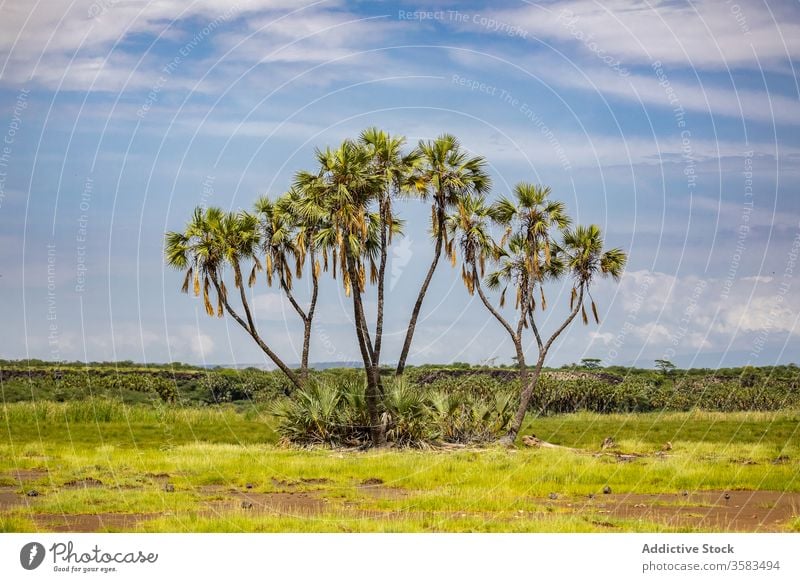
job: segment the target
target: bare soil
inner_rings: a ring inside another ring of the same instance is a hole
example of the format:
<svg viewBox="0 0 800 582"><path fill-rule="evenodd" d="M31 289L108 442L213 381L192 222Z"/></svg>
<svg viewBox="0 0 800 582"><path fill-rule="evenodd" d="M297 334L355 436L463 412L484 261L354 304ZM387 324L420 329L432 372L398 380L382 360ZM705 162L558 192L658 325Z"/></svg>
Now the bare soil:
<svg viewBox="0 0 800 582"><path fill-rule="evenodd" d="M579 498L557 495L536 501L545 506L557 508L559 512L585 516L594 524L614 531L617 520L641 520L673 527L706 528L734 532L783 532L788 521L800 515L800 494L775 491L689 491L676 494L598 494L592 497ZM273 479L273 483L283 485L283 491L263 493L220 486L207 486L196 489L207 498L193 511L185 511L186 515L192 514L213 516L233 511L260 514L282 514L296 516L309 516L324 513L330 506L324 495L337 493L326 479L308 479L290 482ZM105 529L132 531L143 521L162 516L158 513L101 513L68 515L32 513L31 517L42 530L62 532L91 532ZM355 490L366 497L377 499L400 499L410 496L410 491L385 485L381 479L364 479ZM35 509L39 498L25 496L19 487L0 487L0 513L26 507ZM356 501L348 501L339 507L357 517L389 519L395 514L408 516L407 512L363 510ZM104 486L98 479L86 478L65 483L63 489ZM479 515L487 519L494 519L490 513L458 513L461 517ZM317 485L313 490L296 489L301 485ZM38 472L30 478L41 478L44 473ZM167 476L156 476L159 481Z"/></svg>
<svg viewBox="0 0 800 582"><path fill-rule="evenodd" d="M671 526L702 527L739 532L767 532L784 531L784 525L800 513L800 493L788 493L772 491L701 491L684 494L618 494L600 495L577 502L567 499L549 502L578 514L595 513L599 519L595 523L613 528L613 523L607 522L603 518L639 519Z"/></svg>
<svg viewBox="0 0 800 582"><path fill-rule="evenodd" d="M0 479L5 480L11 479L22 484L46 478L49 474L47 469L16 469L11 472L0 475Z"/></svg>

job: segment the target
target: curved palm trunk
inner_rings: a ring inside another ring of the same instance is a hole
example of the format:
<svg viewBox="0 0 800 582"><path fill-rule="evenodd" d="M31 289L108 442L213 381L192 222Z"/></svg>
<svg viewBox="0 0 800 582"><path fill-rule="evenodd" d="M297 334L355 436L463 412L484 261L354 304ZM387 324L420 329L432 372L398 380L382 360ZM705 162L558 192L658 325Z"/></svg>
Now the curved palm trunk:
<svg viewBox="0 0 800 582"><path fill-rule="evenodd" d="M227 296L223 293L216 274L212 273L210 277L217 293L221 300L225 309L243 329L244 328L262 350L278 367L283 372L296 388L302 388L302 382L291 368L288 367L269 347L262 339L256 330L246 298L246 294L242 285L239 286L241 298L247 319L246 321L231 307L228 301Z"/></svg>
<svg viewBox="0 0 800 582"><path fill-rule="evenodd" d="M403 374L416 326L416 323L421 310L422 304L441 256L443 244L443 232L445 216L443 207L440 206L437 210L437 220L438 224L436 241L434 253L434 257L421 287L412 312L405 339L396 370L396 375L400 376Z"/></svg>
<svg viewBox="0 0 800 582"><path fill-rule="evenodd" d="M310 345L312 325L318 297L319 280L314 270L315 268L315 254L312 250L310 254L312 277L312 295L308 311L303 319L304 323L304 333L303 348L301 362L301 376L304 382L308 379L309 371L308 364L310 349Z"/></svg>
<svg viewBox="0 0 800 582"><path fill-rule="evenodd" d="M483 291L476 264L472 262L472 273L475 287L483 304L506 330L511 338L515 348L519 373L520 389L527 386L529 376L524 351L522 344L522 333L524 322L523 315L518 322L516 332L510 325L494 307L488 299Z"/></svg>
<svg viewBox="0 0 800 582"><path fill-rule="evenodd" d="M584 295L584 288L581 284L578 298L574 307L567 318L548 340L547 342L540 346L539 355L536 366L530 378L521 395L519 407L511 423L507 435L502 438L501 442L510 446L515 441L521 428L528 410L533 392L537 384L548 352L554 341L569 325L575 318L581 308ZM535 332L539 340L538 330L534 327Z"/></svg>

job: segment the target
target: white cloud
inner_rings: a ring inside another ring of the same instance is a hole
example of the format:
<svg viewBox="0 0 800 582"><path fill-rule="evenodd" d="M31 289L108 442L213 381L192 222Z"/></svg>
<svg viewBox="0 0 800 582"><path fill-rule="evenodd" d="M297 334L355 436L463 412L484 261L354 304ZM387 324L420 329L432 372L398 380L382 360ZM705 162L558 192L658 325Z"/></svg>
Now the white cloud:
<svg viewBox="0 0 800 582"><path fill-rule="evenodd" d="M777 341L790 336L800 336L800 295L787 289L780 278L764 276L751 276L735 279L732 283L718 278L702 278L694 276L675 276L664 273L642 270L626 272L618 290L628 319L620 317L616 320L634 323L631 333L648 347L673 347L688 350L727 349L731 344L743 349L751 347L758 336L771 336Z"/></svg>
<svg viewBox="0 0 800 582"><path fill-rule="evenodd" d="M795 18L786 18L797 9L789 5L772 8L754 0L742 0L732 3L709 0L697 0L692 2L607 0L601 2L574 2L537 5L529 4L519 8L494 12L496 19L513 23L528 33L528 40L540 38L570 42L585 56L596 58L596 49L619 59L625 65L650 63L656 60L684 67L728 70L732 67L749 67L755 69L766 67L785 69L788 59L800 57L800 26Z"/></svg>
<svg viewBox="0 0 800 582"><path fill-rule="evenodd" d="M317 63L348 55L368 39L380 39L384 31L380 24L371 24L337 9L339 2L309 3L304 6L292 0L242 0L229 4L211 0L198 0L190 3L174 0L141 3L118 0L57 0L44 3L15 3L3 6L3 18L0 24L0 51L8 56L0 65L0 80L13 83L35 82L51 88L86 90L120 91L124 88L148 88L158 78L166 62L150 43L131 49L127 41L169 40L189 51L181 60L179 68L169 74L170 87L184 87L202 77L225 53L225 71L231 74L234 63L287 62ZM213 46L214 56L198 56L209 50L194 50L201 45ZM354 67L357 59L348 59L347 66ZM243 26L231 24L242 19Z"/></svg>

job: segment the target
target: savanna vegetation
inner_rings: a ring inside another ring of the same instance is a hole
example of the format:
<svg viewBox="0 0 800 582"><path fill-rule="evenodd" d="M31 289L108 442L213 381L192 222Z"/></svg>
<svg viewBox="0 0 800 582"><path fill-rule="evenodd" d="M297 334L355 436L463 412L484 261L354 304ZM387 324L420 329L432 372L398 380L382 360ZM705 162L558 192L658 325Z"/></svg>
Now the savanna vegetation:
<svg viewBox="0 0 800 582"><path fill-rule="evenodd" d="M237 322L299 392L292 405L279 411L287 425L297 422L298 412L311 403L322 405L322 414L350 426L346 439L359 441L367 437L373 446L382 446L389 440L404 442L407 436L398 436L403 414L417 416L413 424L437 424L429 418L432 410L444 412L453 404L425 397L402 383L407 358L426 293L443 256L455 266L461 260L461 278L469 294L476 294L513 341L519 381L514 394L498 393L492 403L467 403L466 407L487 417L487 427L507 444L513 444L535 395L548 352L561 333L579 316L588 325L588 310L599 323L598 309L591 295L592 284L600 277L620 278L627 258L621 248L606 249L598 226L573 225L563 203L552 198L550 188L519 182L509 196L498 196L490 203L491 182L485 160L466 151L455 137L447 134L405 150L405 139L372 127L332 149L317 150L314 170L297 172L286 193L274 199L259 198L251 211L225 212L218 208L197 208L183 231L166 233L166 264L185 272L182 290L202 297L208 316L228 316ZM385 281L389 246L404 232L398 209L400 201L411 196L430 202L430 230L433 241L431 264L419 288L391 386L384 380L381 370L385 311L387 301ZM355 340L363 363L364 387L328 387L310 383L308 366L311 334L318 300L319 278L325 274L339 280L351 301ZM274 349L276 338L267 338L254 317L247 290L261 279L283 292L304 326L301 368L293 370ZM568 316L550 331L540 329L539 313L547 307L545 285L565 281L571 286ZM310 298L301 306L292 282L305 275L311 279ZM377 309L374 321L367 321L365 297L374 293ZM534 342L536 353L535 366L529 367L525 360L527 343ZM295 440L306 431L296 424L286 437ZM513 313L503 315L507 294L513 296ZM490 291L498 294L497 304L487 295Z"/></svg>
<svg viewBox="0 0 800 582"><path fill-rule="evenodd" d="M555 531L800 531L798 412L665 412L622 414L571 413L535 418L536 435L569 449L488 447L447 450L315 448L301 451L276 444L283 438L274 417L265 408L232 404L197 407L127 405L103 398L65 402L21 402L4 404L0 418L0 531L209 531L232 532L285 531ZM520 432L530 434L530 417Z"/></svg>
<svg viewBox="0 0 800 582"><path fill-rule="evenodd" d="M166 262L183 273L182 290L200 297L209 316L231 317L273 363L276 370L207 368L178 363L0 361L0 531L554 531L800 531L800 369L796 366L680 370L668 360L655 360L653 370L608 366L595 357L556 369L547 366L547 355L564 330L578 318L586 325L600 318L591 290L600 277L619 278L627 260L622 249L606 249L599 227L574 225L563 206L546 187L521 182L506 196L493 194L484 159L470 154L449 134L406 149L405 140L371 128L336 148L317 151L315 169L298 172L284 195L256 200L251 211L225 212L217 208L197 208L183 231L166 234ZM511 365L409 365L408 358L430 283L444 261L457 269L467 294L475 296L512 342ZM391 301L385 281L389 248L404 233L399 208L411 196L430 203L431 262L417 289L398 361L390 366L383 351L383 320ZM311 348L321 278L335 278L348 298L360 368L314 369ZM299 363L288 363L274 346L282 342L254 316L249 287L268 284L285 296L304 331ZM541 321L551 286L567 285L569 302L565 318L544 330ZM365 300L377 304L374 320L367 319Z"/></svg>
<svg viewBox="0 0 800 582"><path fill-rule="evenodd" d="M307 389L297 390L281 371L204 369L187 366L83 363L0 362L3 405L0 411L0 531L798 531L800 521L798 369L794 366L719 370L647 370L577 365L544 370L520 433L524 442L532 435L563 448L509 448L463 446L495 439L496 427L514 413L512 403L520 387L516 367L448 366L409 366L398 380L393 369L382 369L391 449L363 449L369 441L363 369L309 370Z"/></svg>

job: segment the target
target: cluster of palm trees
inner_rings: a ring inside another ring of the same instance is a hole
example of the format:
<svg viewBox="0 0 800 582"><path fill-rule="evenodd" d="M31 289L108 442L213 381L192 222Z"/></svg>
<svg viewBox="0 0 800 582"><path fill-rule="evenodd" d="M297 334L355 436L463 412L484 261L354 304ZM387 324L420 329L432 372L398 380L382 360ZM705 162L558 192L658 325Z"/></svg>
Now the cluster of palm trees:
<svg viewBox="0 0 800 582"><path fill-rule="evenodd" d="M166 233L166 262L172 267L186 272L182 291L202 295L207 313L221 317L227 312L250 336L296 387L301 388L308 382L308 357L321 273L325 272L340 281L352 303L357 342L366 374L366 398L372 444L379 446L386 442L382 414L383 388L380 374L388 249L404 225L395 212L396 201L412 196L430 202L433 257L414 304L396 370L402 376L424 300L443 253L455 267L461 255L461 276L470 295L477 292L484 305L506 330L514 343L522 388L516 413L505 439L512 443L518 433L550 346L579 313L587 324L586 298L595 319L599 316L589 288L598 276L620 277L627 257L620 249L605 250L598 226L572 228L562 203L550 199L550 189L523 183L516 186L512 198L503 198L490 205L485 199L492 186L484 158L470 155L454 136L446 134L404 152L405 139L371 127L354 140L345 140L336 148L316 151L317 169L298 172L289 191L276 199L260 198L252 211L224 212L218 208L196 209L184 231ZM254 319L246 287L255 285L262 271L268 285L280 288L303 323L304 337L300 370L292 370L263 339ZM537 324L536 307L546 308L544 283L570 276L572 287L569 315L549 337L544 337ZM311 298L303 308L293 293L293 281L307 272L311 278ZM539 353L534 370L525 363L525 332L532 332ZM368 321L363 302L373 285L377 307L375 321ZM515 321L507 320L502 314L508 288L515 294ZM225 281L231 277L240 306L233 308ZM500 292L498 308L488 299L484 287ZM497 241L493 234L497 229L503 233ZM243 271L249 270L246 285Z"/></svg>

